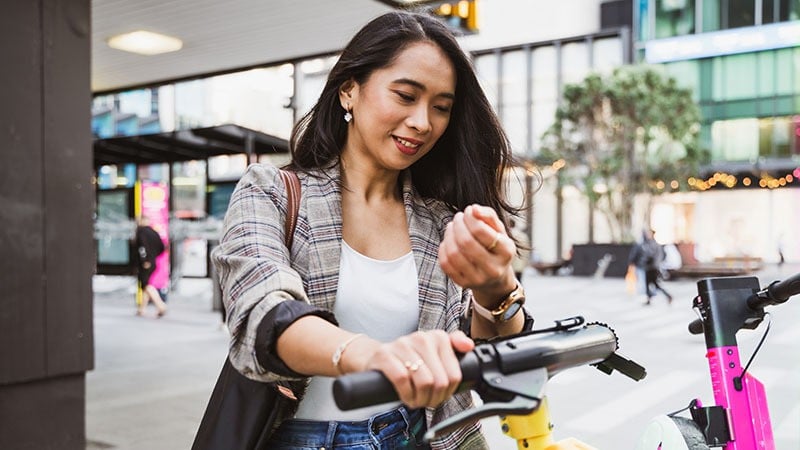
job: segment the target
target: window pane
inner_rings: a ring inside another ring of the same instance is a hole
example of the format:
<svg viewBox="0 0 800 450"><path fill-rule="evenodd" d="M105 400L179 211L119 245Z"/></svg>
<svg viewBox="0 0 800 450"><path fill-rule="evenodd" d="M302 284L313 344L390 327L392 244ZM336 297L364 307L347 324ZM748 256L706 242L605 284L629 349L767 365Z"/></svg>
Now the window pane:
<svg viewBox="0 0 800 450"><path fill-rule="evenodd" d="M605 74L610 74L614 68L623 65L623 55L622 42L619 37L598 39L593 42L593 66L591 70Z"/></svg>
<svg viewBox="0 0 800 450"><path fill-rule="evenodd" d="M695 101L698 101L699 97L699 61L683 61L665 64L667 74L675 79L680 87L692 90L692 96Z"/></svg>
<svg viewBox="0 0 800 450"><path fill-rule="evenodd" d="M526 54L523 50L502 53L502 109L502 115L501 120L512 144L512 147L517 154L524 154L527 150L527 119L525 114L527 105L527 82L529 73Z"/></svg>
<svg viewBox="0 0 800 450"><path fill-rule="evenodd" d="M757 68L758 76L757 91L757 95L764 97L765 96L771 96L775 95L776 89L776 78L779 76L775 69L775 51L766 51L757 54L758 63Z"/></svg>
<svg viewBox="0 0 800 450"><path fill-rule="evenodd" d="M175 109L177 128L182 129L210 126L232 123L283 138L289 138L293 119L292 109L286 107L293 95L293 65L287 64L277 67L256 69L176 84L175 89Z"/></svg>
<svg viewBox="0 0 800 450"><path fill-rule="evenodd" d="M792 144L790 144L791 153L795 156L800 156L800 115L796 115L792 117L792 122L790 126L791 134L790 132L790 137Z"/></svg>
<svg viewBox="0 0 800 450"><path fill-rule="evenodd" d="M323 89L330 71L337 61L338 57L335 56L326 58L316 58L304 61L299 64L299 70L294 71L297 78L298 91L294 100L297 110L298 117L301 117L309 111L317 101Z"/></svg>
<svg viewBox="0 0 800 450"><path fill-rule="evenodd" d="M502 123L511 143L514 154L519 156L528 155L527 140L527 136L528 130L526 113L527 109L525 105L507 105L503 107L503 116Z"/></svg>
<svg viewBox="0 0 800 450"><path fill-rule="evenodd" d="M97 218L95 226L97 242L97 264L115 264L120 265L128 263L130 258L130 239L133 233L135 225L129 216L129 212L131 208L129 191L104 191L98 192L96 210Z"/></svg>
<svg viewBox="0 0 800 450"><path fill-rule="evenodd" d="M775 21L774 14L775 10L774 5L775 0L762 0L762 23L764 24L771 23Z"/></svg>
<svg viewBox="0 0 800 450"><path fill-rule="evenodd" d="M283 138L289 138L293 119L292 109L286 107L293 95L293 67L290 63L282 66L258 69L216 77L209 79L209 108L215 125L227 123L232 123Z"/></svg>
<svg viewBox="0 0 800 450"><path fill-rule="evenodd" d="M694 6L694 2L690 0L656 0L656 27L655 38L663 38L690 34L694 33L695 23Z"/></svg>
<svg viewBox="0 0 800 450"><path fill-rule="evenodd" d="M720 30L722 28L720 23L721 13L721 2L726 0L703 0L702 3L702 32L707 32Z"/></svg>
<svg viewBox="0 0 800 450"><path fill-rule="evenodd" d="M723 57L724 83L724 99L729 100L751 98L757 96L757 84L756 80L757 60L755 54L742 54Z"/></svg>
<svg viewBox="0 0 800 450"><path fill-rule="evenodd" d="M532 60L532 69L533 93L534 105L539 100L547 100L554 101L557 97L557 64L555 48L552 46L534 48Z"/></svg>
<svg viewBox="0 0 800 450"><path fill-rule="evenodd" d="M484 91L489 102L496 111L498 103L497 92L498 79L497 68L497 57L493 54L486 54L475 58L474 63L479 81Z"/></svg>
<svg viewBox="0 0 800 450"><path fill-rule="evenodd" d="M755 0L727 0L727 28L734 28L752 26L755 24Z"/></svg>
<svg viewBox="0 0 800 450"><path fill-rule="evenodd" d="M503 77L501 81L502 89L502 105L524 104L526 99L526 91L528 71L526 55L524 51L520 50L502 54L502 71Z"/></svg>
<svg viewBox="0 0 800 450"><path fill-rule="evenodd" d="M137 175L137 179L142 180L155 181L165 183L167 183L169 179L169 164L165 163L155 163L153 164L146 164L135 166L138 170Z"/></svg>
<svg viewBox="0 0 800 450"><path fill-rule="evenodd" d="M563 45L561 49L562 55L562 61L561 65L562 71L562 82L565 84L578 83L582 81L590 70L588 48L585 42L578 42L576 43L570 43Z"/></svg>
<svg viewBox="0 0 800 450"><path fill-rule="evenodd" d="M238 180L244 173L248 163L246 154L236 154L234 155L221 155L208 158L208 177L210 181L221 181Z"/></svg>
<svg viewBox="0 0 800 450"><path fill-rule="evenodd" d="M724 100L724 86L723 86L725 78L724 67L724 61L723 57L717 57L712 59L712 75L713 79L712 88L713 92L712 99L715 101L719 101Z"/></svg>
<svg viewBox="0 0 800 450"><path fill-rule="evenodd" d="M796 94L800 93L800 48L775 50L775 64L774 68L776 77L776 95Z"/></svg>
<svg viewBox="0 0 800 450"><path fill-rule="evenodd" d="M178 218L199 218L206 216L205 205L206 183L206 161L187 161L173 163L172 196L173 194L173 214Z"/></svg>
<svg viewBox="0 0 800 450"><path fill-rule="evenodd" d="M759 123L758 119L735 119L737 120L717 121L712 124L712 159L718 161L748 161L753 160L758 157L759 145Z"/></svg>
<svg viewBox="0 0 800 450"><path fill-rule="evenodd" d="M538 149L542 135L553 122L558 100L558 72L555 46L547 46L534 49L532 59L532 80L533 100L531 128L533 135L534 148Z"/></svg>
<svg viewBox="0 0 800 450"><path fill-rule="evenodd" d="M534 104L532 112L532 128L534 147L538 149L540 146L542 136L553 123L554 121L557 105L556 101L542 101Z"/></svg>
<svg viewBox="0 0 800 450"><path fill-rule="evenodd" d="M761 129L766 133L765 139L769 141L769 147L770 152L768 154L759 152L763 155L778 158L783 158L790 157L794 149L795 127L791 117L772 117L761 121L770 124L771 132L765 127Z"/></svg>

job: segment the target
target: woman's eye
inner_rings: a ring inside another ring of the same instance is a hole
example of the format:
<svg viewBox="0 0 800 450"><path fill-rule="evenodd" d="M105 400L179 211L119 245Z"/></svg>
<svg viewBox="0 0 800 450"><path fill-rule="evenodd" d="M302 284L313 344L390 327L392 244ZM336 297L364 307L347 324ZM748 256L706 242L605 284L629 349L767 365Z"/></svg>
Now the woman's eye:
<svg viewBox="0 0 800 450"><path fill-rule="evenodd" d="M403 92L399 92L399 91L395 93L404 101L410 102L414 100L414 96Z"/></svg>
<svg viewBox="0 0 800 450"><path fill-rule="evenodd" d="M451 107L449 106L444 106L440 105L438 106L434 106L434 108L442 112L448 113L451 111Z"/></svg>

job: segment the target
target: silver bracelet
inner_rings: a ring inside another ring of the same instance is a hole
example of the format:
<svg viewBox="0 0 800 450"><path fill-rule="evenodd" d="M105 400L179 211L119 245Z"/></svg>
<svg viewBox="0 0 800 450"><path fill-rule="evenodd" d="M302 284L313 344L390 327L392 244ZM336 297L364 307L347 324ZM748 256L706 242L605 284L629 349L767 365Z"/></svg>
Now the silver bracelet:
<svg viewBox="0 0 800 450"><path fill-rule="evenodd" d="M352 336L338 346L332 356L331 360L333 366L337 373L343 374L339 365L343 354L348 345L358 338L364 336L361 332Z"/></svg>

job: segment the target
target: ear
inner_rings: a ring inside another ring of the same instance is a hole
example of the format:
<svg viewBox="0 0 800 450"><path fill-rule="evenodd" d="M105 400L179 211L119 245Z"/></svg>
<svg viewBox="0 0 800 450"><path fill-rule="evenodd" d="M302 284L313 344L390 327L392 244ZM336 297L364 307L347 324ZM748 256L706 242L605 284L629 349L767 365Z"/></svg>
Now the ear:
<svg viewBox="0 0 800 450"><path fill-rule="evenodd" d="M339 89L339 97L341 106L344 110L348 111L352 110L352 108L354 101L354 93L357 89L357 85L354 80L350 79L342 84Z"/></svg>

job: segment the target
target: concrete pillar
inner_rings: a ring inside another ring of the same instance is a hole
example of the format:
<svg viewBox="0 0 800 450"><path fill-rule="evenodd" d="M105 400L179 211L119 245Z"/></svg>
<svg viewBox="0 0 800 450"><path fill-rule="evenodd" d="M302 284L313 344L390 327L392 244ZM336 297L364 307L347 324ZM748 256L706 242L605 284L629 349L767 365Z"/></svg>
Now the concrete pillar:
<svg viewBox="0 0 800 450"><path fill-rule="evenodd" d="M90 0L12 0L5 3L0 19L0 91L0 286L0 449L85 449L85 372L93 367L92 296L91 279L95 264L92 231L93 192L90 117Z"/></svg>

